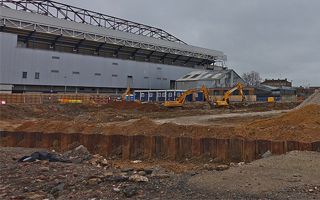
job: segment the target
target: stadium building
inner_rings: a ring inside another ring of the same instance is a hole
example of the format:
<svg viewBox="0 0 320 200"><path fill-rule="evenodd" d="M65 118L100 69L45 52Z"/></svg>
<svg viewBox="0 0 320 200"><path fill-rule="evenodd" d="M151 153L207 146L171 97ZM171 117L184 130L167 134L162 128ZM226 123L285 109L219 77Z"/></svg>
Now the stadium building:
<svg viewBox="0 0 320 200"><path fill-rule="evenodd" d="M54 92L113 93L128 87L136 89L172 89L177 85L175 81L184 75L196 70L209 70L218 63L223 63L227 60L223 52L192 46L163 30L158 28L103 14L49 0L0 0L0 91L20 93L25 92Z"/></svg>

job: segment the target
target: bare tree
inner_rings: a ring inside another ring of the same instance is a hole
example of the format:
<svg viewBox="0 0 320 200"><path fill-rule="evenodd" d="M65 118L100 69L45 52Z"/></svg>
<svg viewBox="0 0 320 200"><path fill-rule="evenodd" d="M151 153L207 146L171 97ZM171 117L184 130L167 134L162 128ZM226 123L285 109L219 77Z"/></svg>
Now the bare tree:
<svg viewBox="0 0 320 200"><path fill-rule="evenodd" d="M250 71L252 72L244 73L242 76L243 80L249 85L252 86L256 86L260 85L260 83L262 79L263 78L261 78L259 73L254 71Z"/></svg>

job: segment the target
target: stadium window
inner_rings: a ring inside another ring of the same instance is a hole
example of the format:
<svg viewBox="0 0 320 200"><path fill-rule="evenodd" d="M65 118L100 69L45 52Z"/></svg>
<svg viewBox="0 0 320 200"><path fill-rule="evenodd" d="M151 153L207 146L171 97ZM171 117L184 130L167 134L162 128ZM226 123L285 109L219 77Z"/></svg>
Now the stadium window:
<svg viewBox="0 0 320 200"><path fill-rule="evenodd" d="M72 74L79 75L81 73L79 72L74 71L73 73L72 71Z"/></svg>
<svg viewBox="0 0 320 200"><path fill-rule="evenodd" d="M59 70L51 70L51 73L59 73Z"/></svg>
<svg viewBox="0 0 320 200"><path fill-rule="evenodd" d="M112 65L118 65L118 63L112 63Z"/></svg>
<svg viewBox="0 0 320 200"><path fill-rule="evenodd" d="M112 74L112 77L118 77L118 75L116 74Z"/></svg>
<svg viewBox="0 0 320 200"><path fill-rule="evenodd" d="M23 79L27 79L27 72L22 72L22 77Z"/></svg>
<svg viewBox="0 0 320 200"><path fill-rule="evenodd" d="M167 78L163 78L163 80L167 80Z"/></svg>
<svg viewBox="0 0 320 200"><path fill-rule="evenodd" d="M149 79L149 77L144 77L144 79Z"/></svg>
<svg viewBox="0 0 320 200"><path fill-rule="evenodd" d="M52 56L52 59L60 59L60 57L56 56Z"/></svg>
<svg viewBox="0 0 320 200"><path fill-rule="evenodd" d="M96 73L93 75L97 76L101 76L101 73Z"/></svg>
<svg viewBox="0 0 320 200"><path fill-rule="evenodd" d="M40 79L40 73L39 72L35 72L35 79Z"/></svg>
<svg viewBox="0 0 320 200"><path fill-rule="evenodd" d="M157 78L157 80L161 80L161 78Z"/></svg>
<svg viewBox="0 0 320 200"><path fill-rule="evenodd" d="M162 70L162 68L161 67L157 67L157 70Z"/></svg>

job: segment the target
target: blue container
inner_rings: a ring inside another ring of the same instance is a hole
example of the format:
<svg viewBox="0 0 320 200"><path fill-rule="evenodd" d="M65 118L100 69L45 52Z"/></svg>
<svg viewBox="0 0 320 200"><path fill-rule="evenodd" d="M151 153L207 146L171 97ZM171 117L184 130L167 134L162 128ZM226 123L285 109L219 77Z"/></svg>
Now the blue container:
<svg viewBox="0 0 320 200"><path fill-rule="evenodd" d="M179 98L183 93L183 91L175 91L175 99Z"/></svg>
<svg viewBox="0 0 320 200"><path fill-rule="evenodd" d="M157 92L149 92L149 101L152 101L153 102L157 100Z"/></svg>
<svg viewBox="0 0 320 200"><path fill-rule="evenodd" d="M140 92L136 92L134 93L135 99L140 100L140 97L141 93Z"/></svg>
<svg viewBox="0 0 320 200"><path fill-rule="evenodd" d="M193 94L190 94L186 96L186 101L191 102L193 101Z"/></svg>
<svg viewBox="0 0 320 200"><path fill-rule="evenodd" d="M134 95L126 95L125 100L125 101L129 102L133 102L135 99Z"/></svg>
<svg viewBox="0 0 320 200"><path fill-rule="evenodd" d="M130 95L130 101L133 102L135 101L135 96L134 95Z"/></svg>
<svg viewBox="0 0 320 200"><path fill-rule="evenodd" d="M281 97L275 97L275 101L278 102L282 101L281 100Z"/></svg>
<svg viewBox="0 0 320 200"><path fill-rule="evenodd" d="M174 91L167 91L167 97L166 101L174 101L175 99L175 95Z"/></svg>
<svg viewBox="0 0 320 200"><path fill-rule="evenodd" d="M141 94L141 102L148 102L148 97L149 99L148 95L148 92L141 92L140 96Z"/></svg>
<svg viewBox="0 0 320 200"><path fill-rule="evenodd" d="M166 92L161 92L163 91L157 93L157 99L158 101L163 102L166 100Z"/></svg>
<svg viewBox="0 0 320 200"><path fill-rule="evenodd" d="M257 101L260 102L267 102L267 98L269 97L257 97Z"/></svg>
<svg viewBox="0 0 320 200"><path fill-rule="evenodd" d="M198 92L196 95L195 100L198 101L204 101L204 96L202 92Z"/></svg>

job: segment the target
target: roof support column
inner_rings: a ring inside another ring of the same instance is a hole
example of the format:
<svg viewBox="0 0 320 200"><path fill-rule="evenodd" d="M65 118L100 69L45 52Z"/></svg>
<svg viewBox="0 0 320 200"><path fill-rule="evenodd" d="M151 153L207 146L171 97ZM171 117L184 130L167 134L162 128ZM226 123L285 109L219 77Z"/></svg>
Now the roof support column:
<svg viewBox="0 0 320 200"><path fill-rule="evenodd" d="M78 53L79 49L79 48L81 45L85 40L86 39L81 39L76 45L73 50L74 51Z"/></svg>
<svg viewBox="0 0 320 200"><path fill-rule="evenodd" d="M55 50L57 41L63 36L61 35L59 35L59 37L58 35L50 45L50 49L51 48Z"/></svg>
<svg viewBox="0 0 320 200"><path fill-rule="evenodd" d="M25 41L24 39L24 43L26 44L26 47L29 47L28 42L32 36L36 31L34 30L27 35Z"/></svg>

